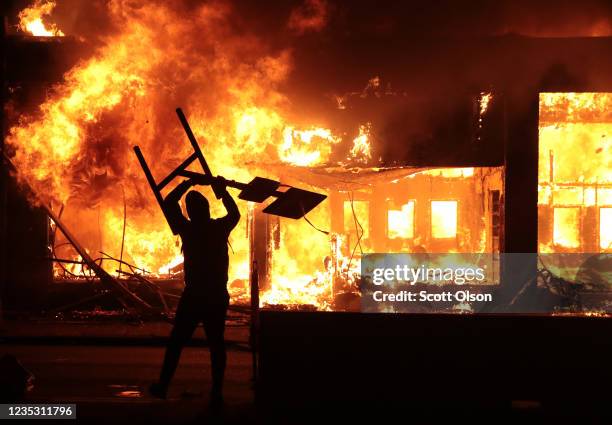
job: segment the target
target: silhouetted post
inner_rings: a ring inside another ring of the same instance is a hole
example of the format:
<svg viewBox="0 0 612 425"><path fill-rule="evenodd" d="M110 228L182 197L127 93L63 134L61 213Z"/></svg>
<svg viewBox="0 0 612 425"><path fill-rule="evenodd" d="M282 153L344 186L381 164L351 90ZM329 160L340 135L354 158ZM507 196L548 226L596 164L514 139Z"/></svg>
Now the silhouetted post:
<svg viewBox="0 0 612 425"><path fill-rule="evenodd" d="M505 174L503 253L522 253L531 255L519 257L515 255L505 256L502 261L502 277L504 292L514 294L526 283L526 279L535 277L537 269L538 231L538 153L539 91L533 90L517 90L506 97L506 131L504 144Z"/></svg>
<svg viewBox="0 0 612 425"><path fill-rule="evenodd" d="M257 262L255 259L252 263L252 267L250 279L250 289L251 311L250 340L252 355L253 377L253 381L257 380L257 353L258 345L257 343L258 337L259 301L259 283Z"/></svg>
<svg viewBox="0 0 612 425"><path fill-rule="evenodd" d="M504 251L514 253L537 253L537 233L538 222L537 218L538 182L538 153L539 93L535 90L530 93L515 93L510 96L507 103L507 122L505 146L505 170L506 174L505 213Z"/></svg>

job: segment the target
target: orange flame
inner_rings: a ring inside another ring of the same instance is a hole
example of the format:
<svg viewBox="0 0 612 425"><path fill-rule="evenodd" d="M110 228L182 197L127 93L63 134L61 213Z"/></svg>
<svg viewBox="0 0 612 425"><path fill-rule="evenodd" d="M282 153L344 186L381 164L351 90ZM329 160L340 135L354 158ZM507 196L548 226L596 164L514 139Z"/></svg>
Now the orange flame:
<svg viewBox="0 0 612 425"><path fill-rule="evenodd" d="M353 141L353 146L350 152L351 158L356 160L359 162L367 163L370 158L371 160L371 145L369 140L371 131L371 125L369 122L368 124L360 126L359 130L359 134Z"/></svg>
<svg viewBox="0 0 612 425"><path fill-rule="evenodd" d="M171 268L181 262L180 240L172 235L132 152L132 146L139 144L158 182L189 155L191 149L173 113L174 106L182 106L214 172L236 180L249 181L256 175L278 179L266 165L274 162L307 166L328 162L333 148L341 139L330 130L316 126L297 127L287 118L288 102L278 89L290 70L292 57L286 52L271 55L259 41L233 34L230 30L231 9L219 3L203 4L186 16L161 2L149 3L141 8L126 0L109 0L108 10L119 31L104 38L104 42L91 56L71 69L34 113L22 116L9 131L7 142L15 151L14 161L20 182L27 181L38 195L38 202L50 204L55 211L63 207L62 219L94 258L106 253L118 259L123 251L123 260L157 275L169 275ZM320 269L322 260L330 251L329 240L300 221L287 226L282 235L284 254L276 256L274 264L275 278L268 299L316 302L317 295L330 290L317 284L307 288L313 270ZM243 299L250 270L246 203L239 203L243 219L231 235L230 284L233 299ZM57 235L55 255L67 259L75 258L75 252ZM210 195L212 217L225 213L223 206ZM329 213L320 206L310 215L327 221ZM118 267L115 262L105 259L102 266L113 274ZM294 250L301 253L299 264L295 263ZM207 195L211 194L209 188L199 188Z"/></svg>
<svg viewBox="0 0 612 425"><path fill-rule="evenodd" d="M278 150L281 160L288 163L300 166L306 166L324 163L329 157L332 145L339 142L340 138L332 134L329 129L319 128L315 128L308 130L297 130L292 127L286 127L283 132L283 143Z"/></svg>
<svg viewBox="0 0 612 425"><path fill-rule="evenodd" d="M493 97L492 93L488 92L482 92L480 93L479 102L479 112L481 116L485 114L487 111L490 103Z"/></svg>
<svg viewBox="0 0 612 425"><path fill-rule="evenodd" d="M57 28L55 24L48 24L47 27L43 21L43 17L50 15L56 5L55 1L51 0L37 0L33 5L21 11L18 16L19 20L19 27L22 31L30 33L35 36L44 37L60 37L65 36L63 32Z"/></svg>
<svg viewBox="0 0 612 425"><path fill-rule="evenodd" d="M32 116L22 116L19 123L10 130L7 142L16 149L14 161L19 171L19 179L28 181L42 199L56 207L65 206L62 218L91 252L104 251L118 258L121 245L124 221L121 188L125 191L127 214L124 259L155 273L163 272L180 254L180 247L155 204L131 149L132 145L140 144L158 180L165 175L189 154L189 146L172 113L178 92L192 124L216 173L247 181L256 173L267 175L265 170L254 168L248 170L243 166L248 160L278 161L274 147L287 124L278 111L285 101L274 86L285 77L290 63L289 55L282 53L276 57L260 52L251 56L248 66L238 41L223 30L229 11L220 5L205 5L198 9L195 18L188 20L163 5L156 4L134 11L129 2L114 0L108 4L112 17L122 23L122 31L109 37L94 55L68 72L62 82ZM248 244L243 220L232 241L236 259L231 262L230 279L247 279ZM201 49L211 53L194 54L190 43L195 39L212 46L224 40L226 49ZM209 28L206 38L194 36L202 26ZM212 202L212 215L221 213L222 206ZM104 266L113 272L117 264L104 262ZM70 252L60 250L57 255L71 256ZM162 35L159 30L160 24L166 30Z"/></svg>

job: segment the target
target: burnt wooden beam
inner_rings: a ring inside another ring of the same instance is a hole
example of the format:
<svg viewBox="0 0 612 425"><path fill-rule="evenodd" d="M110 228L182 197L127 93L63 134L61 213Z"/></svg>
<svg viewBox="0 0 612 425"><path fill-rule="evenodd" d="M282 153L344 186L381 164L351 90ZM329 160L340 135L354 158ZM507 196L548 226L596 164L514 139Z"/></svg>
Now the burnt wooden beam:
<svg viewBox="0 0 612 425"><path fill-rule="evenodd" d="M140 310L148 311L153 310L151 306L135 294L130 291L126 288L100 266L93 259L79 242L76 238L50 208L48 208L43 205L49 216L54 222L82 258L89 268L93 270L96 275L100 278L100 281L106 284L116 291L117 294L121 297L127 299Z"/></svg>

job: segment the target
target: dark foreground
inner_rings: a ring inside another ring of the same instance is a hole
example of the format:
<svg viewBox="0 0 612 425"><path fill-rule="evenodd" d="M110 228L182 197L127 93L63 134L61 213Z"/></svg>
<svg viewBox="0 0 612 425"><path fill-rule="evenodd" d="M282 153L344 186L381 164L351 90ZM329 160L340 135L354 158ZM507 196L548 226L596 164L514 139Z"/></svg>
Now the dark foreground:
<svg viewBox="0 0 612 425"><path fill-rule="evenodd" d="M125 423L206 423L213 418L207 403L210 380L210 365L207 348L191 347L185 349L168 400L155 399L147 394L147 386L157 377L163 354L162 347L50 345L0 345L0 351L12 353L35 375L35 385L25 401L29 403L77 403L77 422L106 424ZM249 352L231 350L228 354L228 370L226 378L224 420L230 423L253 423L255 418L251 377L251 361Z"/></svg>
<svg viewBox="0 0 612 425"><path fill-rule="evenodd" d="M376 326L376 316L355 318L348 315L266 313L262 315L261 364L262 379L257 390L253 386L251 356L248 350L248 327L236 322L227 327L228 359L224 410L220 414L209 409L210 361L201 330L197 330L192 346L185 349L168 400L156 400L147 394L147 386L157 378L170 325L163 323L122 323L34 321L18 320L2 323L0 330L0 354L11 353L36 376L34 387L24 403L76 403L78 423L113 424L273 423L288 424L481 423L612 424L612 413L609 408L608 323L595 318L567 319L522 319L453 317L411 316L395 326L389 316L385 318L386 327ZM443 378L441 365L452 366L452 376ZM543 394L537 383L554 382ZM502 329L492 330L493 324L502 324Z"/></svg>
<svg viewBox="0 0 612 425"><path fill-rule="evenodd" d="M525 401L474 404L467 409L441 401L458 388L440 387L440 394L431 394L432 403L426 405L410 400L387 402L357 403L343 402L336 405L302 405L292 410L283 410L273 404L265 409L256 408L251 376L251 353L235 349L229 352L226 386L226 406L221 414L211 411L207 404L210 365L206 349L202 347L189 347L185 351L167 401L153 399L146 391L148 385L157 375L163 352L163 347L127 346L90 346L74 345L0 344L0 351L13 353L36 377L35 386L25 401L33 403L77 403L77 423L114 424L131 424L254 423L272 423L295 424L320 423L458 423L609 423L605 417L587 409L574 408L552 409ZM371 388L371 396L374 401L378 392L376 388ZM292 371L287 371L287 381L292 381ZM594 388L590 391L602 391Z"/></svg>

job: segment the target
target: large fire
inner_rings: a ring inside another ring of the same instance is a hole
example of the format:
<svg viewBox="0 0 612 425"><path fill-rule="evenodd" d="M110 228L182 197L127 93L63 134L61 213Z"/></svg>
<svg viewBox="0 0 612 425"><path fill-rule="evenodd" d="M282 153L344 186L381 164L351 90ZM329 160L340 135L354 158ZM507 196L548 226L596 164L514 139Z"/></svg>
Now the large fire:
<svg viewBox="0 0 612 425"><path fill-rule="evenodd" d="M232 31L232 8L216 1L185 10L159 2L108 1L107 5L113 28L94 52L90 52L57 84L36 111L22 115L9 131L7 143L13 150L18 179L32 186L37 200L51 206L93 257L118 257L154 275L171 275L182 260L180 242L170 231L133 154L131 146L140 145L158 181L183 161L191 149L174 115L174 108L182 105L214 173L246 182L257 176L283 180L292 171L280 172L281 167L320 167L340 158L364 165L372 158L372 124L362 123L348 153L334 156L345 136L316 122L306 123L293 115L291 104L280 88L292 70L291 50L272 50L259 39ZM262 304L309 304L329 309L336 291L355 288L361 253L381 248L380 232L397 243L387 249L423 250L432 242L441 248L467 252L484 252L495 249L485 233L472 230L490 224L482 216L467 226L464 202L440 197L416 202L405 198L374 221L368 200L354 198L350 190L340 192L340 218L334 218L329 198L308 215L311 222L280 219L270 266L270 281L261 297ZM539 243L542 252L560 247L578 249L585 239L574 223L584 221L584 208L598 208L595 220L599 226L595 246L609 251L611 242L612 180L609 158L612 119L600 111L612 111L612 97L608 94L543 94L541 102L540 151L540 205L561 206L551 216L550 241ZM244 299L251 268L248 221L254 206L239 201L243 218L231 237L230 286L234 300ZM64 35L58 28L41 20L53 10L54 2L39 2L21 13L22 30L45 36ZM420 172L418 178L471 181L485 176L481 170L455 168ZM53 250L55 257L78 261L77 254L58 233ZM199 189L210 198L213 217L224 213L223 208L206 187ZM484 92L479 99L480 116L487 111L494 97ZM426 224L417 221L415 210L428 204L430 209ZM104 259L102 266L113 274L119 266L115 260ZM80 264L63 266L76 276L84 273ZM336 231L313 230L312 221L325 229L335 221ZM499 181L488 189L502 190ZM387 183L389 193L397 179Z"/></svg>
<svg viewBox="0 0 612 425"><path fill-rule="evenodd" d="M7 143L16 151L13 160L18 171L17 177L32 186L38 201L51 206L95 259L106 254L124 260L153 274L166 274L182 260L180 242L170 231L131 150L135 144L141 147L157 180L167 174L189 154L190 147L173 113L178 104L184 108L214 172L232 179L248 181L255 176L278 178L268 164L309 166L328 162L333 148L342 139L331 130L314 125L300 126L292 120L288 101L278 88L291 70L290 51L271 51L260 41L250 36L237 35L230 30L231 7L220 3L207 3L186 12L159 2L136 3L122 0L110 0L107 10L117 30L105 36L102 45L70 70L35 112L22 116L9 132ZM289 252L302 252L301 262L318 266L330 250L330 240L301 222L297 229L283 232L282 239ZM278 255L273 264L275 280L269 298L280 291L299 299L302 295L311 302L310 277L294 266L296 257ZM244 289L250 270L247 226L248 206L244 201L240 206L243 218L231 238L230 285ZM20 14L24 30L40 35L64 35L57 28L48 25L43 33L35 29L54 6L53 2L37 3ZM58 233L54 250L55 257L77 260L75 252ZM367 134L360 131L354 156L370 155ZM113 274L119 266L115 261L104 260L102 266ZM213 216L223 214L223 208L217 200L210 203ZM326 214L325 208L312 212L313 219ZM212 195L208 188L200 188L207 195Z"/></svg>

